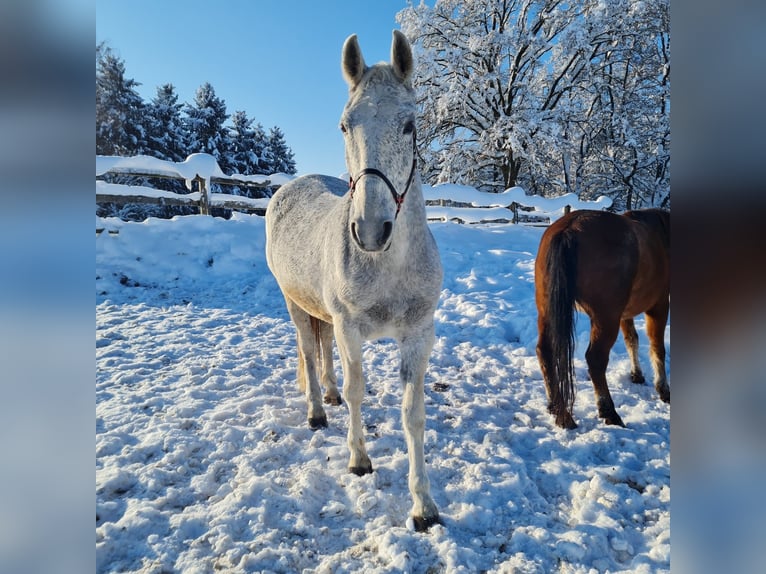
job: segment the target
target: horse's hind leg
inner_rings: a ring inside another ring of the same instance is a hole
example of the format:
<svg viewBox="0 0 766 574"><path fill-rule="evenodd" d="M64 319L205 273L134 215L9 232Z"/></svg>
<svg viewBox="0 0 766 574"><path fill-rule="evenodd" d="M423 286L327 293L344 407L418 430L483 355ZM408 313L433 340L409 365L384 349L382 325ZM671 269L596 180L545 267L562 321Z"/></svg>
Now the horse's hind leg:
<svg viewBox="0 0 766 574"><path fill-rule="evenodd" d="M665 353L664 334L669 312L669 300L660 303L646 312L646 323L647 333L650 344L650 357L654 373L654 385L662 401L670 403L670 391L665 370Z"/></svg>
<svg viewBox="0 0 766 574"><path fill-rule="evenodd" d="M631 362L631 378L632 382L639 384L645 383L645 379L640 364L638 356L638 335L636 331L633 318L621 320L621 329L626 346Z"/></svg>
<svg viewBox="0 0 766 574"><path fill-rule="evenodd" d="M607 424L625 426L620 416L616 412L612 398L607 385L606 376L610 350L614 344L619 333L620 318L605 318L591 315L591 326L590 343L585 355L590 375L593 383L598 410L599 417L604 419Z"/></svg>
<svg viewBox="0 0 766 574"><path fill-rule="evenodd" d="M322 356L322 385L325 389L324 399L324 403L337 406L342 404L341 397L337 385L337 380L333 366L333 329L332 325L318 319L314 319L318 324L318 334Z"/></svg>
<svg viewBox="0 0 766 574"><path fill-rule="evenodd" d="M285 298L288 310L297 330L298 352L299 363L298 368L298 376L299 388L304 391L307 399L309 427L313 430L327 426L327 418L322 406L321 395L317 373L318 346L319 342L313 329L311 316L292 301Z"/></svg>

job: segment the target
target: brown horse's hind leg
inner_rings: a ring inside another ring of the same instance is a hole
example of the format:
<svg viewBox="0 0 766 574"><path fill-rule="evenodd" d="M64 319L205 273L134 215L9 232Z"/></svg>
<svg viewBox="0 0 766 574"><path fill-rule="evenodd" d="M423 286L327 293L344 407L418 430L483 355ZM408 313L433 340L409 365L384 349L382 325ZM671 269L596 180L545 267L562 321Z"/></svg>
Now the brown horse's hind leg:
<svg viewBox="0 0 766 574"><path fill-rule="evenodd" d="M661 303L652 308L645 313L647 322L647 332L650 343L650 357L654 373L654 385L662 401L670 403L670 391L667 380L665 369L665 355L664 334L669 312L669 300Z"/></svg>
<svg viewBox="0 0 766 574"><path fill-rule="evenodd" d="M626 346L631 362L631 381L638 384L645 384L645 379L640 364L638 356L638 335L636 331L633 318L621 320L621 328Z"/></svg>
<svg viewBox="0 0 766 574"><path fill-rule="evenodd" d="M599 417L604 419L607 424L625 426L621 418L616 412L612 398L607 385L606 374L610 351L619 333L619 319L609 320L595 320L591 317L591 328L590 343L585 355L590 375L593 383L598 410Z"/></svg>

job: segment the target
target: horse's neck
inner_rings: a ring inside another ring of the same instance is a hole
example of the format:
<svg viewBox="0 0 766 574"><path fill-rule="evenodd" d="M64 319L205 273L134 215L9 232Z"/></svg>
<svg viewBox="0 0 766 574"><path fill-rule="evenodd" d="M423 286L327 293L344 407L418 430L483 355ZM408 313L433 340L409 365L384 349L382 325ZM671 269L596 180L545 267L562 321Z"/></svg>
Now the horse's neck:
<svg viewBox="0 0 766 574"><path fill-rule="evenodd" d="M396 255L405 256L409 253L413 246L420 245L428 233L424 199L420 180L416 177L407 193L407 196L398 217L399 218L397 234L391 248L396 250Z"/></svg>

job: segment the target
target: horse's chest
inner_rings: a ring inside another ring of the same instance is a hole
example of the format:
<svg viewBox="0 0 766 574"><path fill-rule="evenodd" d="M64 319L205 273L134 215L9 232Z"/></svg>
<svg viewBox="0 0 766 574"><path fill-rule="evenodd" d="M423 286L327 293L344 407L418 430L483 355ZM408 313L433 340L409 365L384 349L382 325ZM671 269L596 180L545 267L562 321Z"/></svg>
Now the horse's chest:
<svg viewBox="0 0 766 574"><path fill-rule="evenodd" d="M386 333L419 324L433 314L435 301L438 297L438 290L433 294L415 281L408 284L408 281L391 282L385 281L375 282L366 281L349 287L348 294L354 294L345 300L346 308L358 318L359 324L371 335L378 333Z"/></svg>

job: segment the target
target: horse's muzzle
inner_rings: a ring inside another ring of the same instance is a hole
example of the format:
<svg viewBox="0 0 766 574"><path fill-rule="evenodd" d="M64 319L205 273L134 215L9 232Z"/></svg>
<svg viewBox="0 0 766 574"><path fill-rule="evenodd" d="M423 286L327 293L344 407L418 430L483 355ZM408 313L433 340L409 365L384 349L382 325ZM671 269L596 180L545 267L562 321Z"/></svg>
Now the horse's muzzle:
<svg viewBox="0 0 766 574"><path fill-rule="evenodd" d="M393 229L393 220L387 220L380 223L365 222L361 220L351 222L350 229L351 235L355 243L365 252L379 252L385 250L389 247Z"/></svg>

